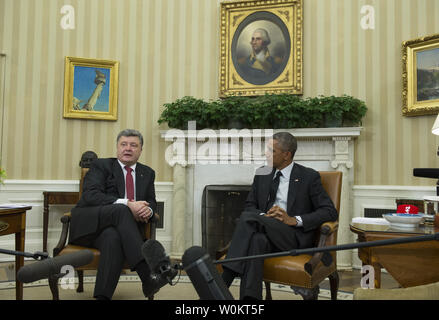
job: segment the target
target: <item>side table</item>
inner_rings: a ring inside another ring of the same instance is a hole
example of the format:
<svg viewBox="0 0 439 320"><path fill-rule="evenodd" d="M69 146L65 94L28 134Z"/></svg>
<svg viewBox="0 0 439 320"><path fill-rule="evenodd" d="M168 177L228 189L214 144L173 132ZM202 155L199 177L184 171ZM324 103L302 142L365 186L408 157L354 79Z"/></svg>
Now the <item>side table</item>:
<svg viewBox="0 0 439 320"><path fill-rule="evenodd" d="M43 194L44 198L43 219L43 252L47 252L48 225L49 217L49 205L69 204L73 205L77 203L79 199L79 192L73 192L51 191L44 191Z"/></svg>
<svg viewBox="0 0 439 320"><path fill-rule="evenodd" d="M25 244L26 211L31 209L31 206L25 206L27 207L13 208L0 208L0 223L2 227L0 231L0 236L4 235L15 234L15 250L20 252L24 252ZM20 268L24 265L24 256L16 256L15 259L16 285L16 300L23 300L23 283L17 280L17 273Z"/></svg>
<svg viewBox="0 0 439 320"><path fill-rule="evenodd" d="M427 241L397 244L387 246L367 247L358 249L358 256L364 265L372 265L375 271L375 288L380 288L381 276L381 268L385 268L392 277L404 288L409 287L427 284L439 281L439 241L433 240ZM420 225L419 227L411 229L400 229L387 225L380 225L356 223L351 223L350 230L358 235L358 241L363 242L401 238L426 235L431 235L439 232L439 228Z"/></svg>

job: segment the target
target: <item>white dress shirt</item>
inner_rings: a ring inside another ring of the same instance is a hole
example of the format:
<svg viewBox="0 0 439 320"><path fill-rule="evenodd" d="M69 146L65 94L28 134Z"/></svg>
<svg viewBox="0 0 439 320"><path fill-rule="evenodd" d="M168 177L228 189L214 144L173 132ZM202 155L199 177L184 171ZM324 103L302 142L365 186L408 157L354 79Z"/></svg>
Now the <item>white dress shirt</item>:
<svg viewBox="0 0 439 320"><path fill-rule="evenodd" d="M126 185L126 178L127 170L125 169L125 165L120 161L118 160L119 163L122 169L124 178L125 186L125 191L124 198L117 199L114 203L115 204L122 204L127 205L129 200L128 200L127 196ZM132 200L136 201L136 176L135 172L137 163L133 164L135 165L130 166L132 170L131 173L133 178L134 190L134 199ZM149 217L153 216L153 211L151 207L149 207L150 211L150 213Z"/></svg>
<svg viewBox="0 0 439 320"><path fill-rule="evenodd" d="M127 205L128 202L126 188L126 178L127 170L125 169L125 165L120 161L118 160L119 163L122 169L124 178L125 186L125 193L124 198L120 199L117 199L114 203ZM129 167L133 168L132 169L131 173L133 178L134 190L134 202L136 199L135 200L136 192L136 173L135 175L136 164L133 165Z"/></svg>
<svg viewBox="0 0 439 320"><path fill-rule="evenodd" d="M294 165L294 161L291 164L281 170L282 175L280 177L279 181L279 185L274 203L274 205L276 205L287 211L287 206L289 186L290 179L291 173ZM297 223L296 227L297 226L299 227L303 225L302 220L300 216L295 216ZM275 177L277 173L279 170L276 170L274 177Z"/></svg>

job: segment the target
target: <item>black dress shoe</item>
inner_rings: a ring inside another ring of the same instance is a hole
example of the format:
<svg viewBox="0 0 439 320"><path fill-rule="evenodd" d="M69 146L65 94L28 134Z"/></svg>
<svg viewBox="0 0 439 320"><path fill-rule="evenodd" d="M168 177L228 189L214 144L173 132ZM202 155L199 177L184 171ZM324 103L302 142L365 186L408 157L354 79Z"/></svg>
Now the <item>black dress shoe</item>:
<svg viewBox="0 0 439 320"><path fill-rule="evenodd" d="M178 272L176 269L172 268L171 269L166 272L167 273L159 274L151 274L151 277L146 281L142 283L142 289L145 296L145 297L150 298L156 293L164 286L167 284L171 284L172 280L176 276Z"/></svg>

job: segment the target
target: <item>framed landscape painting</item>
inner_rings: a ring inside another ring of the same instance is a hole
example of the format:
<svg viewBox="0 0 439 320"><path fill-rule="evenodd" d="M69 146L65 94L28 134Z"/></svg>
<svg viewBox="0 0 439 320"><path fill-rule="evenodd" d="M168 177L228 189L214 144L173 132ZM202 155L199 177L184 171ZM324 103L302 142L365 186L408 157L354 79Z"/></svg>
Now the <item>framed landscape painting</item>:
<svg viewBox="0 0 439 320"><path fill-rule="evenodd" d="M118 84L118 72L119 62L110 60L102 60L71 57L65 57L65 64L64 103L64 118L92 119L97 120L117 120Z"/></svg>
<svg viewBox="0 0 439 320"><path fill-rule="evenodd" d="M437 34L403 42L403 114L407 116L411 116L433 114L439 113L439 34Z"/></svg>

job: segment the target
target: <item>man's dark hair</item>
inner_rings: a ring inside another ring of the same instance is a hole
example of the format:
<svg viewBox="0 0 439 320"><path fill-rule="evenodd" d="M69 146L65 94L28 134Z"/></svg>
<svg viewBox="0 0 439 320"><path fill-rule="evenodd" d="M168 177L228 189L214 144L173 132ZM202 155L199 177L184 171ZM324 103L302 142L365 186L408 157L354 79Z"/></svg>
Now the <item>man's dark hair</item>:
<svg viewBox="0 0 439 320"><path fill-rule="evenodd" d="M278 144L282 151L287 151L291 152L293 159L297 149L297 141L295 137L291 134L288 132L278 132L273 135L273 140L277 140Z"/></svg>
<svg viewBox="0 0 439 320"><path fill-rule="evenodd" d="M117 139L117 144L121 136L128 137L132 137L130 136L138 137L140 141L141 146L143 147L143 138L142 134L138 131L133 129L125 129L118 134Z"/></svg>

